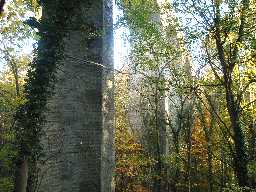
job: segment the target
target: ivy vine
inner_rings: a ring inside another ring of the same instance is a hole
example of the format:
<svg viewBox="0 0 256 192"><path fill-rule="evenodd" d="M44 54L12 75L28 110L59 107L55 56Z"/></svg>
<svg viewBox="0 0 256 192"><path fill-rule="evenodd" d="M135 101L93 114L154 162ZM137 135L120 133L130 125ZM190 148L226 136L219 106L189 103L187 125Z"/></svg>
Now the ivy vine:
<svg viewBox="0 0 256 192"><path fill-rule="evenodd" d="M75 5L78 6L78 1L72 1L73 6L68 5L72 3L68 0L60 0L54 1L50 0L41 1L43 9L50 16L47 20L47 15L43 15L43 17L38 23L35 18L30 18L27 22L31 27L39 29L38 30L39 39L37 48L34 52L34 59L30 66L28 73L28 78L25 87L25 94L26 102L16 111L14 130L16 137L16 141L15 145L18 151L16 162L17 170L25 159L29 160L30 178L34 178L37 169L36 166L39 159L44 155L40 141L43 132L42 127L46 120L45 116L46 106L48 98L52 96L54 88L54 83L56 79L56 68L57 64L63 57L63 38L69 33L65 29L72 21L72 9L75 9ZM34 179L29 179L29 191L33 191L36 186Z"/></svg>

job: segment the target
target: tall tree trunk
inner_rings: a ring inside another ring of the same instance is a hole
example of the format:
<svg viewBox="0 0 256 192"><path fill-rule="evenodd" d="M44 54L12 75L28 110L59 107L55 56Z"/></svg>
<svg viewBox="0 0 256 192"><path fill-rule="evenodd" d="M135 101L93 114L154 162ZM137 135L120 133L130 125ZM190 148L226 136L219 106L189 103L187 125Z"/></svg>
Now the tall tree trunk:
<svg viewBox="0 0 256 192"><path fill-rule="evenodd" d="M155 122L153 126L154 126L155 132L155 147L156 147L154 155L156 159L155 170L156 177L154 181L153 191L156 192L163 192L167 190L167 186L168 181L167 174L167 169L165 165L164 158L167 155L168 151L167 129L166 125L165 108L165 99L164 95L160 91L159 85L160 81L159 79L163 77L161 75L156 79L156 84L154 88L154 98L153 96L155 108L154 113Z"/></svg>
<svg viewBox="0 0 256 192"><path fill-rule="evenodd" d="M191 176L192 160L192 132L191 127L188 127L188 137L187 142L188 154L187 165L188 169L187 167L188 181L188 192L191 192Z"/></svg>
<svg viewBox="0 0 256 192"><path fill-rule="evenodd" d="M234 142L235 148L233 156L233 162L234 170L238 180L239 186L243 187L248 186L248 169L247 171L248 158L246 153L246 149L244 137L244 134L241 127L240 122L240 103L236 103L239 102L235 100L235 98L234 94L232 90L232 80L230 76L227 74L231 74L231 72L226 72L225 74L224 72L224 77L226 96L226 100L229 117L231 121L231 127L233 131L234 135Z"/></svg>
<svg viewBox="0 0 256 192"><path fill-rule="evenodd" d="M231 123L234 133L235 148L234 161L234 169L238 179L239 186L241 186L243 187L248 185L248 169L247 171L248 158L246 153L246 149L245 144L244 137L240 124L239 120L240 121L238 113L234 108L230 113Z"/></svg>
<svg viewBox="0 0 256 192"><path fill-rule="evenodd" d="M248 169L247 171L248 158L246 152L246 148L244 138L244 134L241 127L240 122L240 102L239 98L236 99L232 88L233 84L233 71L237 61L238 55L238 44L242 41L244 33L245 27L245 19L246 15L245 13L249 7L249 0L242 0L242 8L240 16L240 23L237 41L234 50L229 53L230 61L226 60L225 50L223 46L224 42L222 41L221 32L221 10L219 1L215 1L216 14L215 23L215 30L214 34L215 42L217 49L218 57L222 68L224 89L225 89L226 102L229 116L231 123L231 127L233 131L234 135L234 142L235 148L233 156L233 164L235 173L238 180L239 186L243 187L248 185Z"/></svg>

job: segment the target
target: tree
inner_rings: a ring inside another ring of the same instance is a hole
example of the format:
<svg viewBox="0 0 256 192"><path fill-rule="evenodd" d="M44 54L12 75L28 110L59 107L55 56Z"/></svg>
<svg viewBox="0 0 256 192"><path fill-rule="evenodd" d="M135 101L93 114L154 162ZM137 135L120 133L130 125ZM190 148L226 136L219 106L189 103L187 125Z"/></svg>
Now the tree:
<svg viewBox="0 0 256 192"><path fill-rule="evenodd" d="M115 132L116 162L116 172L115 181L116 185L115 190L117 192L122 192L126 191L129 192L136 191L147 192L147 184L150 179L150 168L154 163L153 159L147 154L145 149L141 143L140 144L137 138L140 135L131 128L131 124L129 120L129 108L130 104L129 93L129 73L124 71L120 73L116 73L115 80L116 87L115 90L115 114L116 128Z"/></svg>
<svg viewBox="0 0 256 192"><path fill-rule="evenodd" d="M10 82L4 81L3 84L7 84L12 85L15 89L15 94L14 98L16 103L14 109L8 114L8 118L10 118L11 122L6 129L6 134L12 135L12 139L10 139L5 143L5 147L9 147L11 156L12 157L11 162L16 163L15 159L18 159L18 155L17 150L13 150L14 146L13 145L16 141L16 135L13 129L13 125L15 121L13 117L17 108L25 102L23 91L24 77L26 74L27 66L31 58L23 53L22 47L26 44L26 40L27 41L33 37L33 32L28 26L23 23L26 17L25 10L28 10L29 6L25 2L13 0L6 7L6 11L1 14L1 31L0 40L1 44L0 51L3 66L5 64L8 70L4 74ZM26 185L23 187L19 185L18 190L25 191ZM16 169L16 173L19 173L20 171L18 167L14 166L13 169ZM12 172L10 177L14 179L14 173ZM22 173L27 173L26 168ZM1 1L1 5L3 5L5 1Z"/></svg>
<svg viewBox="0 0 256 192"><path fill-rule="evenodd" d="M174 175L170 178L172 171L168 160L172 149L171 134L175 139L176 149L179 150L179 137L183 129L188 125L185 123L178 128L179 124L183 124L183 122L189 98L188 94L182 95L188 90L189 69L190 69L188 56L182 41L181 34L178 33L178 25L172 11L171 5L168 3L159 4L155 1L120 1L119 4L124 12L124 17L120 20L125 22L130 31L131 54L130 55L131 64L130 69L134 74L131 75L131 83L130 87L133 98L134 108L131 113L136 113L138 110L137 117L142 125L135 128L140 134L141 142L148 152L156 162L152 168L152 173L153 177L152 184L152 190L157 191L172 190L169 188L175 188L175 181L180 178L175 178L178 174ZM179 169L177 164L174 169ZM177 111L173 108L177 107ZM181 111L181 114L176 114Z"/></svg>
<svg viewBox="0 0 256 192"><path fill-rule="evenodd" d="M5 4L5 0L1 0L0 3L0 16L4 10L3 9L3 8Z"/></svg>
<svg viewBox="0 0 256 192"><path fill-rule="evenodd" d="M244 134L241 124L241 115L242 111L241 102L243 95L248 87L248 85L254 82L251 75L248 75L246 70L241 70L246 58L241 52L253 52L253 48L247 46L249 42L252 42L253 28L254 28L252 22L255 18L254 17L253 1L244 0L239 3L234 1L230 1L226 2L222 1L215 1L211 2L195 1L193 0L188 2L179 1L180 4L179 8L183 10L186 13L190 12L196 20L198 26L201 31L196 31L201 34L204 45L206 63L210 68L215 76L217 84L221 85L224 91L226 104L234 141L233 166L240 186L248 186L248 170L247 172L248 159ZM239 78L237 80L235 75L237 70L242 74L249 77L248 78L247 82L242 84ZM221 6L226 6L225 11Z"/></svg>

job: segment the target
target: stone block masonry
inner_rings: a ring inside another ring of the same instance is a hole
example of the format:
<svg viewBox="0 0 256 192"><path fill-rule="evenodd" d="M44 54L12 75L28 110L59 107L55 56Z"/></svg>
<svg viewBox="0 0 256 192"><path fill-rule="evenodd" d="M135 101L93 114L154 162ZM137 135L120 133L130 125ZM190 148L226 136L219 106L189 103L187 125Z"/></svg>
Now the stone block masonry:
<svg viewBox="0 0 256 192"><path fill-rule="evenodd" d="M113 77L113 45L112 16L112 0L76 0L77 6L73 14L72 22L67 33L63 38L63 48L62 59L56 63L56 80L54 84L53 96L49 97L45 114L46 120L43 130L43 135L41 141L45 155L44 159L44 163L40 165L39 184L39 192L109 192L113 191L112 173L114 166L113 134L114 114L113 91L114 86ZM50 19L54 10L43 10L43 19ZM74 26L81 28L94 26L95 29L89 33L82 30L77 30ZM50 4L55 3L55 10L58 5L58 0L53 0L44 2ZM91 32L97 34L101 34L97 37L89 38Z"/></svg>

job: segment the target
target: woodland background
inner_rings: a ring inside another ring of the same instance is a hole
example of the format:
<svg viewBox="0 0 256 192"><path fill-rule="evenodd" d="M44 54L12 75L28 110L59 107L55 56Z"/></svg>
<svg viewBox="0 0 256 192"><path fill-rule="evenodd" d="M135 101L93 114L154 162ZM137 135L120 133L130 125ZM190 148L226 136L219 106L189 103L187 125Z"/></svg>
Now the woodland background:
<svg viewBox="0 0 256 192"><path fill-rule="evenodd" d="M118 0L116 4L122 13L113 28L126 27L129 31L125 38L129 43L129 58L125 59L126 65L121 69L115 70L115 146L116 150L115 191L119 192L174 191L212 192L217 191L255 191L256 185L256 69L256 0L216 0L212 1L204 0L178 0L171 2L156 2L152 0ZM36 42L40 37L38 30L40 22L40 6L37 1L12 0L6 3L0 19L0 63L1 67L0 82L0 192L12 192L15 187L15 179L16 163L19 158L19 148L21 139L27 141L26 146L33 148L30 134L14 125L19 107L26 103L25 89L27 76L33 67L33 60L36 55ZM31 43L35 48L32 52Z"/></svg>

